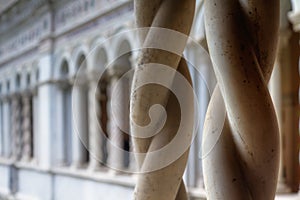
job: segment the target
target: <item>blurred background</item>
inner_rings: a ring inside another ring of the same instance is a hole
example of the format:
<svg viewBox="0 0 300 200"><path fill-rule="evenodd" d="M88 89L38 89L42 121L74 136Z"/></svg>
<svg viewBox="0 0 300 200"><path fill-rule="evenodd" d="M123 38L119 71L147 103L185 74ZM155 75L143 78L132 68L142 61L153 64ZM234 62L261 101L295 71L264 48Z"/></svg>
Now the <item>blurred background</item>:
<svg viewBox="0 0 300 200"><path fill-rule="evenodd" d="M126 0L0 0L0 199L43 200L102 200L131 199L136 178L135 174L130 172L135 170L135 159L126 152L132 150L131 137L112 119L116 118L125 130L129 130L128 112L131 75L125 76L120 84L116 85L122 76L133 69L136 61L136 51L130 51L139 47L137 36L130 31L134 26L133 1ZM277 113L281 136L281 163L277 189L278 199L300 199L298 195L300 178L299 162L299 64L300 0L281 0L281 9L280 32L277 57L269 87ZM210 98L209 88L213 88L216 82L209 57L205 50L205 36L202 1L197 0L194 22L190 35L195 42L188 42L184 55L189 63L195 91L198 98L199 129L191 147L189 159L184 177L191 199L205 199L205 187L203 183L201 161L201 138L204 118ZM112 112L111 105L117 105L117 112ZM124 152L116 151L114 145L124 149ZM204 50L194 43L204 45ZM111 40L107 39L119 34ZM194 68L201 69L200 73ZM113 92L114 87L118 88Z"/></svg>

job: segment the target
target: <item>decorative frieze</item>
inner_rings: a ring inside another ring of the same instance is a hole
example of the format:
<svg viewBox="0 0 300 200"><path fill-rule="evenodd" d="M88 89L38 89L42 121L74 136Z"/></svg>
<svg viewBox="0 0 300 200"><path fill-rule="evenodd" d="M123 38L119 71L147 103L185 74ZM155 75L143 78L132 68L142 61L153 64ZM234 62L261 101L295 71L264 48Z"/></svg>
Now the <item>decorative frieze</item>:
<svg viewBox="0 0 300 200"><path fill-rule="evenodd" d="M9 29L16 26L19 23L23 21L29 17L35 11L40 7L48 2L48 0L29 0L27 1L20 1L10 9L6 10L8 11L1 12L0 23L0 33L1 33L8 30Z"/></svg>
<svg viewBox="0 0 300 200"><path fill-rule="evenodd" d="M21 31L12 38L5 41L4 40L2 44L0 44L0 62L9 59L38 45L40 41L48 35L49 35L51 30L50 28L51 18L50 14L47 14L42 17L36 22L30 26Z"/></svg>
<svg viewBox="0 0 300 200"><path fill-rule="evenodd" d="M67 35L68 37L73 36L91 29L95 29L100 25L106 24L113 19L118 19L120 15L133 11L133 4L131 3L127 4L124 8L123 3L128 1L122 0L90 0L88 1L73 1L65 6L57 9L54 13L54 17L55 35L59 35L64 33L84 23L84 25ZM102 13L104 16L99 17ZM91 20L93 20L89 23L86 23ZM112 9L115 12L111 12Z"/></svg>

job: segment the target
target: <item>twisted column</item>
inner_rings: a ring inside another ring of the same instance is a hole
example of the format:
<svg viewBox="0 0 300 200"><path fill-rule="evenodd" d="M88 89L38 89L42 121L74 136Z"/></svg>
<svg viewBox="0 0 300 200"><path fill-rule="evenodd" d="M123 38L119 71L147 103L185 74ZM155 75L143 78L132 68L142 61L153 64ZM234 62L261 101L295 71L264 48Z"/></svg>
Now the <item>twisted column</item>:
<svg viewBox="0 0 300 200"><path fill-rule="evenodd" d="M28 161L32 158L33 152L33 147L32 128L32 98L30 94L25 94L22 99L23 104L22 111L23 120L22 121L22 130L23 134L22 137L23 149L22 160L24 161Z"/></svg>
<svg viewBox="0 0 300 200"><path fill-rule="evenodd" d="M12 110L11 121L14 123L11 123L12 136L13 158L14 159L18 160L21 158L22 154L22 145L23 147L22 138L22 106L20 98L18 95L14 95L12 98Z"/></svg>
<svg viewBox="0 0 300 200"><path fill-rule="evenodd" d="M155 63L165 65L172 69L176 70L186 78L191 83L189 72L185 60L180 56L167 51L151 48L145 48L155 43L160 36L159 30L155 29L149 29L149 31L141 31L139 35L140 43L142 49L139 55L133 81L131 100L131 108L130 112L131 118L131 131L134 136L134 150L136 154L137 165L139 172L134 197L137 200L155 200L188 199L182 179L188 156L188 151L182 153L182 155L173 162L163 166L161 168L148 171L146 170L154 163L159 163L164 161L168 155L157 153L159 159L155 161L151 159L152 153L166 146L175 136L181 119L180 106L177 101L175 96L170 93L169 89L155 84L149 84L137 89L137 85L141 84L150 76L159 81L168 80L171 86L174 77L171 73L169 76L161 77L161 73L151 74L152 67L146 64ZM176 31L188 36L193 20L195 4L194 0L177 1L169 0L147 0L143 1L135 0L135 7L136 23L139 28L146 27L158 27ZM142 131L137 127L145 127L152 120L154 125L160 123L160 115L153 119L149 119L149 110L154 103L164 107L167 115L166 121L162 129L157 134L152 135L155 130L149 129ZM186 42L179 43L173 41L180 55L185 48ZM186 139L189 140L190 132L190 124L186 126ZM193 112L192 109L187 117L192 121ZM193 100L191 97L190 102L191 109L193 106ZM139 137L135 137L135 135L142 135L143 138ZM144 155L139 155L139 153L144 153ZM169 44L160 44L166 46Z"/></svg>
<svg viewBox="0 0 300 200"><path fill-rule="evenodd" d="M270 78L275 58L278 31L279 1L259 1L211 0L205 2L205 23L208 46L218 83L209 105L204 128L203 147L204 158L203 162L204 178L208 199L236 200L243 199L269 200L274 199L276 187L279 162L279 134L277 121L271 98L268 91L267 84ZM225 108L227 112L225 122L221 124L220 113ZM216 137L217 132L221 132L220 138Z"/></svg>

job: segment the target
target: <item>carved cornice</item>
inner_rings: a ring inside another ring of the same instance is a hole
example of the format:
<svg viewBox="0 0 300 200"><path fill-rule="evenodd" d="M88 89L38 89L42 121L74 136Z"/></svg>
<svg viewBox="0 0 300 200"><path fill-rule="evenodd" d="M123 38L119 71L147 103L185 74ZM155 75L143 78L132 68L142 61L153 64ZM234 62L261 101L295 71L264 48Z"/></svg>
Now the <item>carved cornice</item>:
<svg viewBox="0 0 300 200"><path fill-rule="evenodd" d="M70 31L76 27L80 28L70 35L76 34L83 31L81 30L87 30L109 20L114 16L118 16L120 13L124 12L124 9L119 9L125 6L132 3L131 1L127 0L89 0L85 1L81 0L76 0L78 1L73 1L63 6L56 9L53 14L54 16L55 36L58 36ZM109 14L112 10L114 15ZM88 23L87 25L81 26L86 23ZM92 21L92 23L89 23L88 22Z"/></svg>
<svg viewBox="0 0 300 200"><path fill-rule="evenodd" d="M50 15L46 14L45 15L39 18L39 20L34 23L30 26L29 26L15 34L13 38L7 40L0 43L0 61L2 64L2 62L31 49L38 46L39 42L51 34L51 29L50 27L51 19Z"/></svg>
<svg viewBox="0 0 300 200"><path fill-rule="evenodd" d="M38 8L48 3L48 0L30 0L26 1L18 1L11 7L1 13L0 24L0 34L10 29L25 20L29 18L34 12L38 10Z"/></svg>

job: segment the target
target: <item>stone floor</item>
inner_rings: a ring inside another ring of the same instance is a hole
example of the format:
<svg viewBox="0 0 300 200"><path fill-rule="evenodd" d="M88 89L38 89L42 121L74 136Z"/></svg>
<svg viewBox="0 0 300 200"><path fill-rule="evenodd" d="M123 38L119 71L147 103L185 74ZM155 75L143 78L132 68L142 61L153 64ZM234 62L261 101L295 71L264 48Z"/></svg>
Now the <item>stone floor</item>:
<svg viewBox="0 0 300 200"><path fill-rule="evenodd" d="M276 200L300 200L300 192L299 194L287 195L277 195L275 199Z"/></svg>

